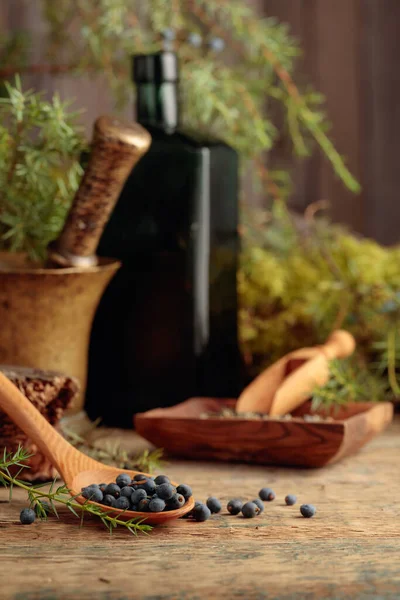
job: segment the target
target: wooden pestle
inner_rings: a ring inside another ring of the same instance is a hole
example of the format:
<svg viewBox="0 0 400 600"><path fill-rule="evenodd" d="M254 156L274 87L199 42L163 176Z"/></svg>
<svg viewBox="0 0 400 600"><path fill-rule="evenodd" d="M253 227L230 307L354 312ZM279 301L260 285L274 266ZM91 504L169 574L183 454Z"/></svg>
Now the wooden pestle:
<svg viewBox="0 0 400 600"><path fill-rule="evenodd" d="M151 142L151 135L137 123L126 122L110 116L100 116L95 123L90 158L81 183L75 196L71 210L59 238L49 246L49 261L51 265L63 267L91 267L97 264L96 252L99 241L124 184L132 169L149 147Z"/></svg>
<svg viewBox="0 0 400 600"><path fill-rule="evenodd" d="M347 331L338 330L333 332L324 345L300 349L288 354L272 365L255 378L251 384L245 388L238 400L236 407L237 412L251 412L264 413L274 416L287 414L305 402L311 395L314 388L325 384L329 378L329 360L346 357L352 354L355 348L355 340Z"/></svg>

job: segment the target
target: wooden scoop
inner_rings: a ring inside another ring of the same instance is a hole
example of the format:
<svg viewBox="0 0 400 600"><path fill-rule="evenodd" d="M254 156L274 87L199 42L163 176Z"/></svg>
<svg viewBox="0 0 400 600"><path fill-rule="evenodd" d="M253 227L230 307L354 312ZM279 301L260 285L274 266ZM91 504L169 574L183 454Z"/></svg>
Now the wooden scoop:
<svg viewBox="0 0 400 600"><path fill-rule="evenodd" d="M76 497L77 502L82 504L89 501L80 496L81 488L93 483L109 483L114 482L117 475L121 473L127 473L132 479L138 472L114 468L96 461L80 452L65 440L46 420L13 383L0 372L0 407L15 423L38 447L54 466L64 480L72 496ZM90 502L101 508L109 514L118 517L123 520L128 520L132 518L144 519L147 524L160 524L180 517L191 511L194 507L194 500L192 496L182 508L159 513L152 513L125 511L101 505L95 502Z"/></svg>
<svg viewBox="0 0 400 600"><path fill-rule="evenodd" d="M245 388L238 400L236 407L237 412L252 412L263 413L275 416L287 414L305 402L310 396L314 388L325 384L329 378L329 361L335 358L343 358L351 355L355 348L355 340L347 331L339 330L333 332L324 345L300 349L288 354L261 373L250 385Z"/></svg>

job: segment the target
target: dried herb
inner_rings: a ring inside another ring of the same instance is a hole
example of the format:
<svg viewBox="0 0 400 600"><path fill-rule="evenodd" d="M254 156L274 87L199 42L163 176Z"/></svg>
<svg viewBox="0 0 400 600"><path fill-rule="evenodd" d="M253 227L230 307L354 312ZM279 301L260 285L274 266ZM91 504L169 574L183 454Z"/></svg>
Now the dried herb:
<svg viewBox="0 0 400 600"><path fill-rule="evenodd" d="M152 451L147 449L139 454L134 454L126 451L120 443L108 441L101 447L94 442L90 441L90 435L102 421L99 419L92 423L82 432L78 433L70 426L65 425L65 423L61 422L62 433L69 443L85 454L101 462L118 468L150 473L162 470L166 463L163 459L163 449L156 449Z"/></svg>

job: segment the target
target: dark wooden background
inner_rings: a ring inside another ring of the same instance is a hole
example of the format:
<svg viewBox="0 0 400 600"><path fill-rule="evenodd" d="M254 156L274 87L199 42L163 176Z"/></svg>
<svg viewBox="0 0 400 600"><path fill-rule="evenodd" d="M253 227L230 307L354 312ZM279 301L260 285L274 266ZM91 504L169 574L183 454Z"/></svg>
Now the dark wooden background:
<svg viewBox="0 0 400 600"><path fill-rule="evenodd" d="M305 55L300 66L301 73L319 90L326 95L328 112L332 123L332 137L341 153L346 156L349 167L361 182L363 189L361 195L355 196L348 192L334 175L326 159L318 152L310 159L295 163L295 190L291 203L301 211L311 202L322 199L330 200L335 220L347 223L356 230L387 244L400 241L400 207L397 190L398 186L400 150L400 45L397 38L400 27L400 0L250 0L261 13L277 17L290 23L293 33L300 38ZM95 115L114 109L111 96L104 81L63 76L36 75L27 79L36 89L59 90L62 96L73 96L79 99L79 104L88 109L82 118L89 132ZM0 0L0 26L2 30L24 28L34 32L36 46L32 60L39 56L44 24L40 21L40 0ZM126 116L131 117L132 111L127 107Z"/></svg>

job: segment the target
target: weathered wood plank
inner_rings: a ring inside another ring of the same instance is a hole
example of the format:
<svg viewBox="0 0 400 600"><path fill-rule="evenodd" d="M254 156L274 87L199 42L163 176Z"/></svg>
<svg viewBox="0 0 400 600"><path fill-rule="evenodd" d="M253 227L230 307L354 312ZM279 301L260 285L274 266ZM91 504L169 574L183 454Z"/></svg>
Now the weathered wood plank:
<svg viewBox="0 0 400 600"><path fill-rule="evenodd" d="M269 17L276 17L282 22L289 24L291 34L298 40L304 55L298 59L298 73L303 80L305 73L308 79L314 79L315 71L315 59L317 55L315 51L314 0L298 0L294 3L290 0L264 0L264 12ZM301 212L306 208L309 203L319 199L318 189L319 175L319 155L302 159L293 157L293 147L288 135L284 133L282 115L277 115L276 120L277 128L281 127L281 133L276 145L271 154L270 158L273 165L279 168L287 168L291 170L293 190L290 200L291 207Z"/></svg>
<svg viewBox="0 0 400 600"><path fill-rule="evenodd" d="M361 13L363 34L361 73L362 100L360 107L362 121L363 137L360 147L363 157L363 179L365 183L365 196L364 205L366 233L377 238L381 243L394 243L399 241L400 205L398 201L400 140L399 136L400 124L399 96L400 92L400 76L398 64L399 51L398 34L400 27L400 4L395 0L367 0L362 2L362 9Z"/></svg>
<svg viewBox="0 0 400 600"><path fill-rule="evenodd" d="M229 598L296 600L326 599L395 600L400 584L398 557L400 546L400 510L398 474L398 460L400 441L400 420L398 417L386 434L376 439L359 454L332 467L310 471L212 463L172 461L166 470L175 480L191 482L197 499L204 500L211 494L220 497L224 504L234 495L252 499L263 485L271 485L278 498L267 505L262 517L251 520L230 516L225 511L198 525L187 520L156 529L148 536L131 537L126 531L116 531L111 539L101 525L91 521L81 530L73 516L62 513L62 519L22 527L18 521L19 510L26 505L23 494L17 489L12 505L6 502L6 491L0 491L0 549L3 574L0 598L18 600L76 598L168 600L191 600ZM98 443L118 438L128 448L146 445L131 432L101 430L95 433ZM306 520L299 516L299 505L303 502L314 503L319 511L314 519ZM285 507L283 499L287 493L297 493L299 502L295 507Z"/></svg>
<svg viewBox="0 0 400 600"><path fill-rule="evenodd" d="M297 68L297 80L301 82L307 81L326 96L326 107L332 126L331 135L339 151L346 156L349 168L356 177L360 178L361 173L360 156L360 143L361 139L359 105L359 60L358 35L359 25L358 0L310 0L294 2L290 0L265 0L265 10L268 15L276 16L282 21L289 23L293 34L299 38L304 55ZM363 229L362 195L357 197L345 189L343 185L334 174L331 165L318 149L311 158L295 162L294 174L294 192L290 205L299 210L303 210L309 203L325 199L330 200L332 207L332 214L335 220L346 222L359 231ZM275 153L275 160L292 160L286 146L281 146Z"/></svg>
<svg viewBox="0 0 400 600"><path fill-rule="evenodd" d="M360 120L360 105L361 101L359 88L360 84L359 51L360 25L359 5L358 0L329 0L315 2L317 34L316 49L318 65L318 79L315 86L326 96L326 108L332 124L331 136L340 152L346 157L349 170L360 180L361 176L361 159L360 155L363 136ZM363 231L363 195L356 196L347 190L334 174L331 166L324 157L321 163L320 197L330 201L332 205L332 215L335 220L342 221L350 225L357 231Z"/></svg>

